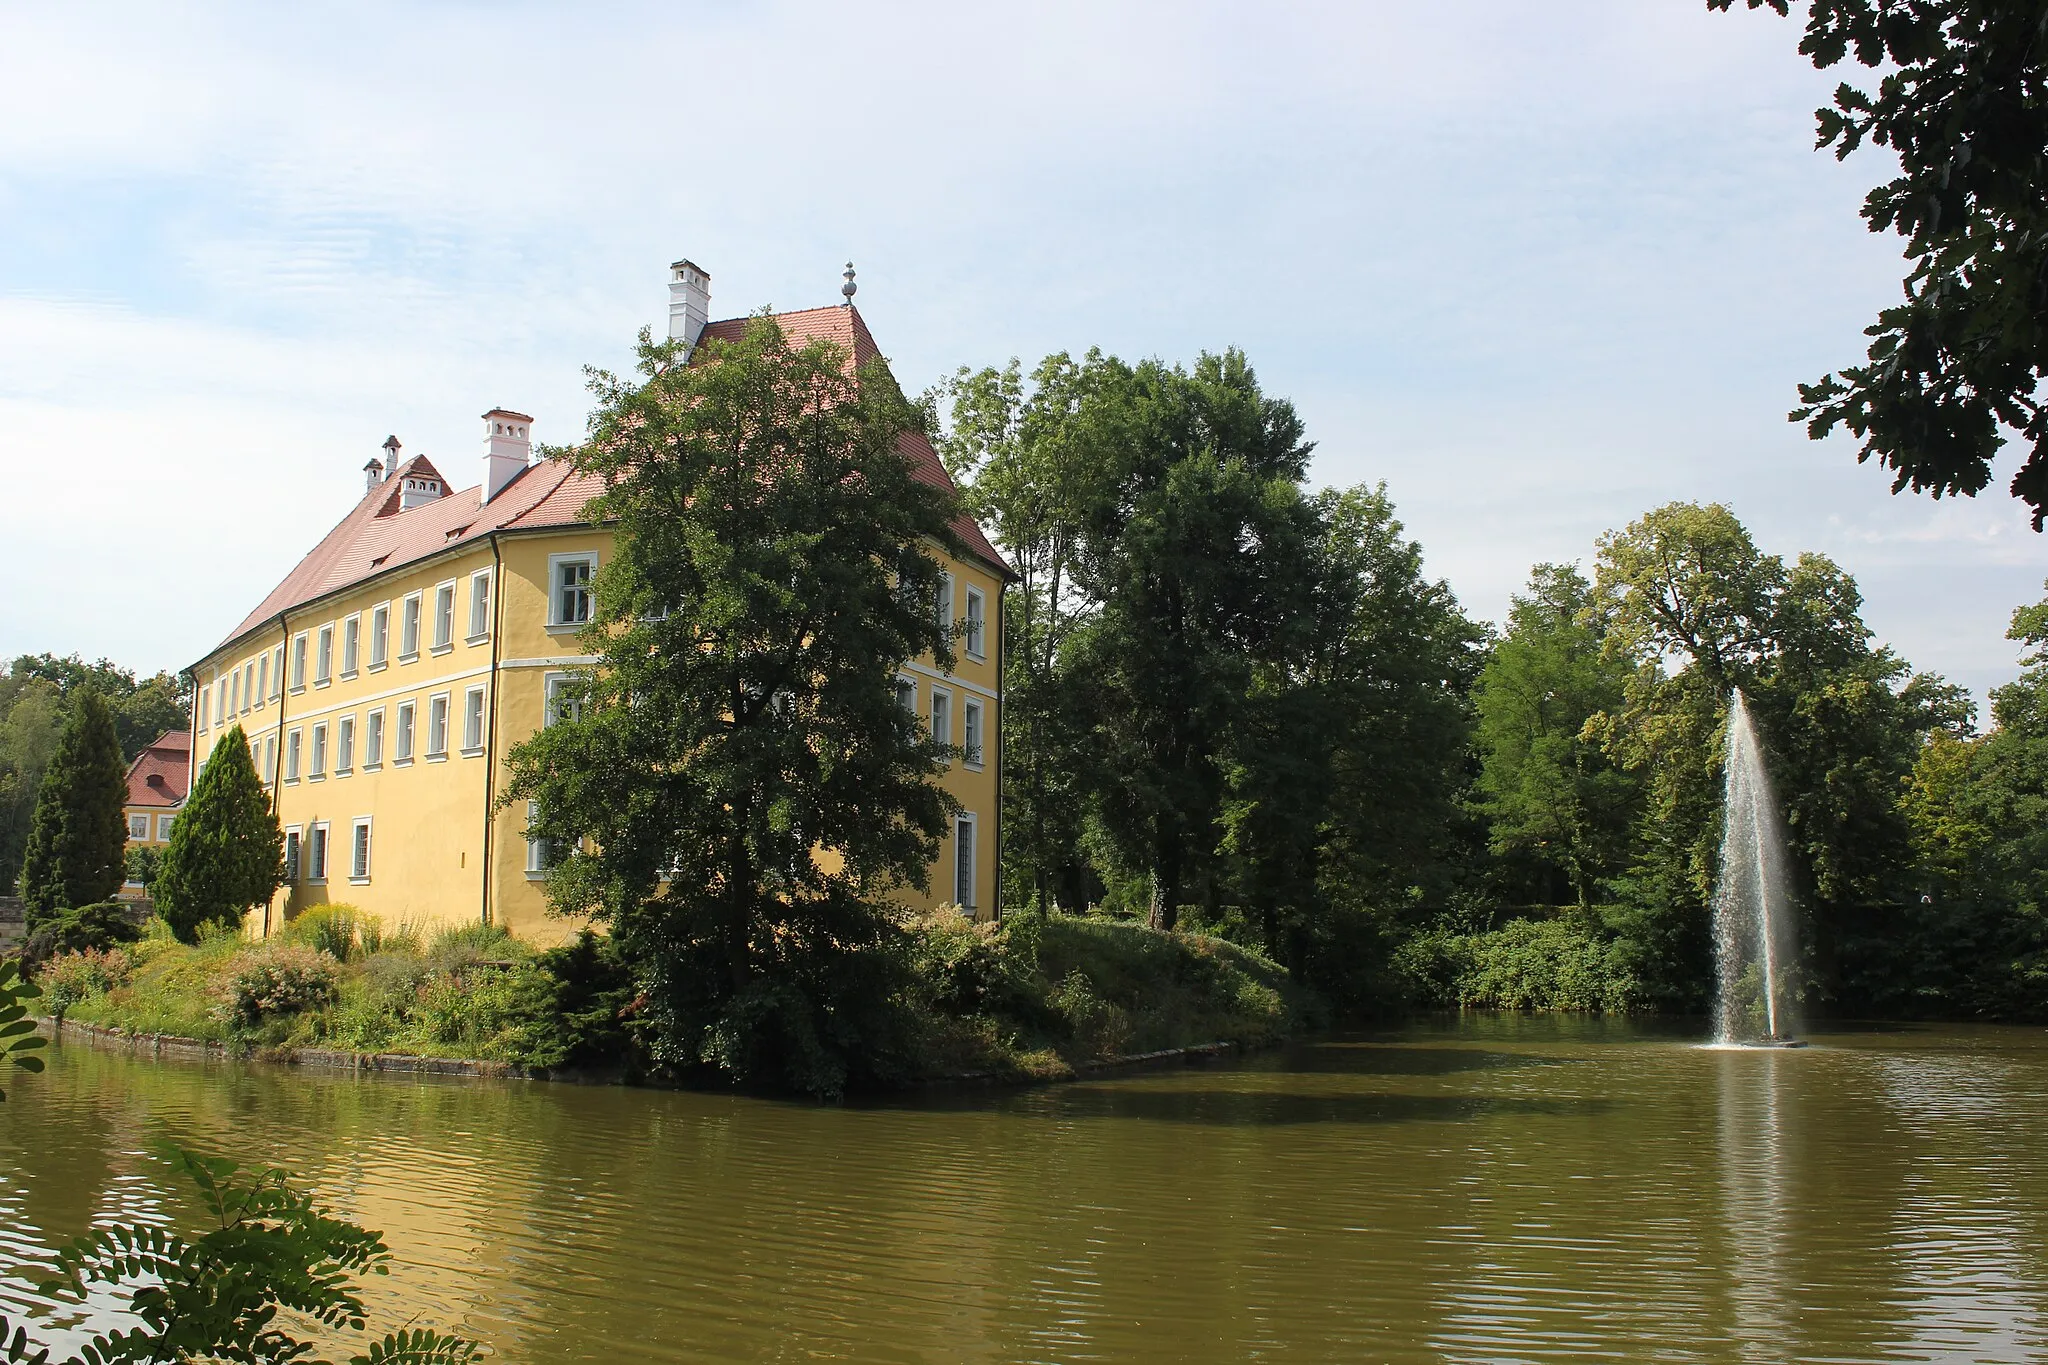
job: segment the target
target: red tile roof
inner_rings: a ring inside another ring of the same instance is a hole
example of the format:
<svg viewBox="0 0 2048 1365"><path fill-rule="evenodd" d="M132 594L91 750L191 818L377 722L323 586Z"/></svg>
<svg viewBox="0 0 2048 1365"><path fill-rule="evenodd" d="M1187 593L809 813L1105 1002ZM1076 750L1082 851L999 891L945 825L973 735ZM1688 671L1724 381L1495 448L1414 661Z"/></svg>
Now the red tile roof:
<svg viewBox="0 0 2048 1365"><path fill-rule="evenodd" d="M190 736L186 731L166 731L148 745L131 764L127 775L128 787L127 806L156 807L175 807L186 798L190 756Z"/></svg>
<svg viewBox="0 0 2048 1365"><path fill-rule="evenodd" d="M494 532L583 525L583 505L603 490L600 478L575 472L564 460L544 460L518 473L487 505L481 501L481 486L451 492L412 510L401 510L402 479L410 475L446 480L424 456L413 456L388 479L368 490L362 499L226 638L232 642L282 613L372 576L483 538ZM824 338L848 350L853 366L883 357L856 308L845 304L775 315L793 346ZM949 490L955 487L932 446L920 432L907 432L898 445L922 481ZM969 552L1006 576L1013 573L973 519L963 514L951 524ZM729 342L743 336L748 317L708 323L702 337Z"/></svg>

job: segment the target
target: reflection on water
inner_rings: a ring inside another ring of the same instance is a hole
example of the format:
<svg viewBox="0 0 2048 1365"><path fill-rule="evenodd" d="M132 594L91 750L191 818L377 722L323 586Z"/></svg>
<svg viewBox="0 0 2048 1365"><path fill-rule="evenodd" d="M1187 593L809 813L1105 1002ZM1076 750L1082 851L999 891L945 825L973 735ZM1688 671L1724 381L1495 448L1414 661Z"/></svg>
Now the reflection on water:
<svg viewBox="0 0 2048 1365"><path fill-rule="evenodd" d="M1792 1298L1784 1257L1788 1241L1787 1177L1790 1160L1781 1116L1780 1069L1794 1054L1775 1049L1711 1049L1710 1054L1718 1073L1717 1157L1720 1175L1720 1223L1725 1241L1733 1333L1745 1360L1766 1361L1782 1360L1782 1344L1790 1337Z"/></svg>
<svg viewBox="0 0 2048 1365"><path fill-rule="evenodd" d="M511 1362L597 1361L1574 1360L2020 1360L2048 1353L2041 1312L2048 1225L2048 1035L2014 1030L1840 1034L1798 1054L1706 1052L1682 1036L1609 1022L1483 1017L1319 1044L1243 1062L1026 1091L956 1093L830 1109L725 1096L329 1075L257 1067L156 1064L68 1047L0 1107L0 1312L28 1303L26 1266L97 1220L192 1218L191 1201L146 1151L158 1135L300 1170L333 1204L388 1234L399 1265L369 1289L378 1313L464 1329Z"/></svg>

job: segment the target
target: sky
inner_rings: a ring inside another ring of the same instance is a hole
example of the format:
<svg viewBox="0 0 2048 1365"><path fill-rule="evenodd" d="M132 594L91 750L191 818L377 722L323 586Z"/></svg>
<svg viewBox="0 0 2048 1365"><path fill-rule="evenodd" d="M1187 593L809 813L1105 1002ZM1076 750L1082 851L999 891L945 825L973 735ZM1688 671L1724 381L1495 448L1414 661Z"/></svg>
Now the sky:
<svg viewBox="0 0 2048 1365"><path fill-rule="evenodd" d="M1867 234L1855 210L1887 164L1814 151L1812 113L1837 81L1796 55L1797 26L1767 13L1707 14L1703 0L1441 0L1395 3L692 4L37 5L0 0L0 534L15 586L0 597L0 657L47 650L173 670L206 654L360 496L363 466L390 433L464 487L481 477L481 412L501 404L533 415L538 440L569 443L585 430L584 366L624 367L637 329L666 323L666 265L686 255L711 272L714 316L833 303L850 258L864 316L909 391L968 366L1089 348L1176 361L1235 345L1308 423L1317 484L1385 483L1407 528L1474 616L1498 621L1535 562L1591 559L1597 537L1670 500L1725 501L1771 553L1825 552L1858 578L1878 638L1980 694L2017 672L2008 615L2042 596L2048 545L2003 490L2013 459L1975 501L1896 497L1845 437L1815 444L1786 419L1799 383L1861 358L1862 330L1901 289L1898 241Z"/></svg>

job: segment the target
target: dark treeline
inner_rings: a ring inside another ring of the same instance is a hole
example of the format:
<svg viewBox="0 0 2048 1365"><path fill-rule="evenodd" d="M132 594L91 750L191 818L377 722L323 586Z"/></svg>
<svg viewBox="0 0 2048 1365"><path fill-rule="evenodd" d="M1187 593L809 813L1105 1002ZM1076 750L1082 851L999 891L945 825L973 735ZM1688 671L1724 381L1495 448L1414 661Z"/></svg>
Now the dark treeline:
<svg viewBox="0 0 2048 1365"><path fill-rule="evenodd" d="M181 680L166 672L143 678L106 660L88 664L76 656L62 657L46 654L17 657L0 679L0 894L13 889L19 876L44 772L58 748L60 735L81 691L95 691L108 705L124 762L133 759L150 741L166 731L186 728L191 693Z"/></svg>
<svg viewBox="0 0 2048 1365"><path fill-rule="evenodd" d="M1672 504L1600 539L1590 568L1540 564L1499 630L1468 619L1445 584L1428 579L1382 488L1313 491L1304 476L1311 445L1292 405L1265 394L1236 351L1181 367L1090 354L959 374L925 399L949 468L1022 577L1005 599L1004 904L1132 917L1209 930L1258 946L1345 1006L1444 1003L1697 1010L1712 988L1708 922L1720 829L1720 758L1729 689L1742 687L1766 736L1809 932L1804 985L1813 1004L1833 1010L2017 1018L2048 1012L2048 939L2041 917L2048 794L2048 667L2042 660L1994 697L1994 729L1980 737L1968 695L1872 643L1855 581L1825 557L1766 555L1726 507ZM2048 645L2047 603L2018 614L2013 638Z"/></svg>

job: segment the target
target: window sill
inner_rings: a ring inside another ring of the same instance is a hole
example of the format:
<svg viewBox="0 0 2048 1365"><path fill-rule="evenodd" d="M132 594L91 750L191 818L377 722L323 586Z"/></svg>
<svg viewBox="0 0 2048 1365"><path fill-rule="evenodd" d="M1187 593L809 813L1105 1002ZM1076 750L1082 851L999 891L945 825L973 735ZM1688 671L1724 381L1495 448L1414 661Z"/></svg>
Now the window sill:
<svg viewBox="0 0 2048 1365"><path fill-rule="evenodd" d="M961 766L966 770L978 772L985 771L985 763L982 761L969 761L963 760Z"/></svg>
<svg viewBox="0 0 2048 1365"><path fill-rule="evenodd" d="M403 653L399 655L397 661L401 664L416 662L420 656L417 651L407 653Z"/></svg>
<svg viewBox="0 0 2048 1365"><path fill-rule="evenodd" d="M337 768L333 775L337 780L347 778L353 775L355 770L352 768Z"/></svg>
<svg viewBox="0 0 2048 1365"><path fill-rule="evenodd" d="M488 643L490 637L487 633L471 635L465 638L464 644L474 647Z"/></svg>
<svg viewBox="0 0 2048 1365"><path fill-rule="evenodd" d="M365 886L370 884L371 879L367 876L356 877L352 876L348 879L350 885L357 886Z"/></svg>
<svg viewBox="0 0 2048 1365"><path fill-rule="evenodd" d="M388 666L388 662L384 661L376 661L368 665L368 672L375 673L384 671Z"/></svg>
<svg viewBox="0 0 2048 1365"><path fill-rule="evenodd" d="M307 690L305 684L301 683L296 685L289 689L291 695L301 695Z"/></svg>
<svg viewBox="0 0 2048 1365"><path fill-rule="evenodd" d="M551 622L546 627L547 632L552 635L573 635L581 632L588 626L589 622L569 623L557 623Z"/></svg>
<svg viewBox="0 0 2048 1365"><path fill-rule="evenodd" d="M412 765L414 761L411 757L401 757L393 760L393 765L397 767L407 767Z"/></svg>
<svg viewBox="0 0 2048 1365"><path fill-rule="evenodd" d="M299 784L300 779L296 777L288 777L284 779L284 786L295 786Z"/></svg>
<svg viewBox="0 0 2048 1365"><path fill-rule="evenodd" d="M324 782L326 779L326 773L312 773L305 779L309 782Z"/></svg>
<svg viewBox="0 0 2048 1365"><path fill-rule="evenodd" d="M532 870L530 869L525 872L525 879L531 882L538 882L545 881L547 876L547 872L543 870Z"/></svg>
<svg viewBox="0 0 2048 1365"><path fill-rule="evenodd" d="M351 669L342 671L338 676L338 680L343 681L354 681L358 676L358 671Z"/></svg>
<svg viewBox="0 0 2048 1365"><path fill-rule="evenodd" d="M316 690L323 690L332 686L332 677L325 679L316 679L313 685Z"/></svg>
<svg viewBox="0 0 2048 1365"><path fill-rule="evenodd" d="M466 747L460 750L460 756L464 758L474 758L481 757L485 752L484 748L480 746L474 747Z"/></svg>
<svg viewBox="0 0 2048 1365"><path fill-rule="evenodd" d="M440 643L430 646L430 653L435 656L439 656L447 654L453 650L454 646L452 642Z"/></svg>
<svg viewBox="0 0 2048 1365"><path fill-rule="evenodd" d="M449 755L444 751L439 753L430 753L425 756L425 761L431 763L444 763L448 761Z"/></svg>
<svg viewBox="0 0 2048 1365"><path fill-rule="evenodd" d="M366 762L361 767L360 771L364 773L373 773L381 770L383 766L382 761Z"/></svg>

